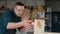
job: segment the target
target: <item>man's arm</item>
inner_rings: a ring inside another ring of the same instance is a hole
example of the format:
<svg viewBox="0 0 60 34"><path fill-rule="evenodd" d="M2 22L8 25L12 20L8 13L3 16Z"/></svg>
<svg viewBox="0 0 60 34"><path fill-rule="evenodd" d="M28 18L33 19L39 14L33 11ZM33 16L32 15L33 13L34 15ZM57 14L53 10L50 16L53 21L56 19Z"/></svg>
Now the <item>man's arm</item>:
<svg viewBox="0 0 60 34"><path fill-rule="evenodd" d="M17 23L15 23L9 22L7 25L7 29L15 29L21 27L22 27L22 23L21 22Z"/></svg>

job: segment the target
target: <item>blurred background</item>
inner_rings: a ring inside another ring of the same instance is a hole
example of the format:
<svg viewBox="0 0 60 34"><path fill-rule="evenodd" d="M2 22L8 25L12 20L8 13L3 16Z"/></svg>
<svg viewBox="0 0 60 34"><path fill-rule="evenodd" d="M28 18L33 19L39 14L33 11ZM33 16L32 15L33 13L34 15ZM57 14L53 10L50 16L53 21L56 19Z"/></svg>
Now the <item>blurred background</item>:
<svg viewBox="0 0 60 34"><path fill-rule="evenodd" d="M36 19L41 19L45 20L45 24L44 28L45 26L44 31L47 32L60 32L60 0L0 0L0 16L1 16L3 12L8 10L11 9L9 10L13 9L14 4L19 1L24 3L25 5L25 10L23 16L22 14L22 19L27 18L32 20L33 22L35 18ZM19 34L19 32L16 33ZM31 32L29 33L31 34Z"/></svg>

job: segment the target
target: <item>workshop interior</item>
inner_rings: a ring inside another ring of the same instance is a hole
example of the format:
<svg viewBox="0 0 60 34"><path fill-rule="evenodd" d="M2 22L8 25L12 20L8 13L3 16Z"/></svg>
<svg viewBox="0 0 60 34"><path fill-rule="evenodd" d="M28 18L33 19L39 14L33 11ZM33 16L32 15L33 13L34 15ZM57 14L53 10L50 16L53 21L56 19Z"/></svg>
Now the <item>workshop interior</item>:
<svg viewBox="0 0 60 34"><path fill-rule="evenodd" d="M14 4L19 1L24 3L25 7L24 14L23 12L22 19L28 19L32 20L32 22L34 25L34 30L27 30L24 32L22 34L40 34L41 32L46 33L51 33L49 34L54 33L60 33L60 0L0 0L0 16L2 16L2 13L5 11L13 9ZM16 34L21 34L18 30L17 30Z"/></svg>

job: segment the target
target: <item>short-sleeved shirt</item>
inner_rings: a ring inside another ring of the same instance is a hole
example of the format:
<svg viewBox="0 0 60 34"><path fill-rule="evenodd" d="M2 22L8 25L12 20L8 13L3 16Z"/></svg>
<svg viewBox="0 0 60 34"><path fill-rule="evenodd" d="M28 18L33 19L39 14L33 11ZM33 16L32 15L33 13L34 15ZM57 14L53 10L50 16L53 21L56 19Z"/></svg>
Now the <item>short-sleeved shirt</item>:
<svg viewBox="0 0 60 34"><path fill-rule="evenodd" d="M0 34L11 34L16 32L16 29L11 29L7 30L7 28L6 28L8 23L11 22L16 23L21 21L21 17L16 16L16 15L13 10L7 10L9 11L5 11L0 18Z"/></svg>

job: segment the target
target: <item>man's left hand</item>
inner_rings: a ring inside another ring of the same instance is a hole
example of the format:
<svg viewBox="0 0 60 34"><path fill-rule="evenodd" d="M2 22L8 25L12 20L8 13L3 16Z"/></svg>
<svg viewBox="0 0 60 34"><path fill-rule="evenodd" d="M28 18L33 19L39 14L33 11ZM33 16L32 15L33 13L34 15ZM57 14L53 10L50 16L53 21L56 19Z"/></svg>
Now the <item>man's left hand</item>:
<svg viewBox="0 0 60 34"><path fill-rule="evenodd" d="M22 33L24 32L26 28L24 27L23 26L20 30L21 34Z"/></svg>

